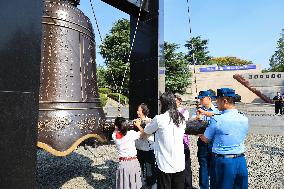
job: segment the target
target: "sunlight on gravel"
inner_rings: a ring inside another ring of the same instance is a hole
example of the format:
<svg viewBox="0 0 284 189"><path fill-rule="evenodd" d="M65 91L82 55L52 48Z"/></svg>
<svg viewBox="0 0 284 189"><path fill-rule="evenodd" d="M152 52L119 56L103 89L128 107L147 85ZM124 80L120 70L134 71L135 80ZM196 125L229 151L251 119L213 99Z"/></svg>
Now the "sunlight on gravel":
<svg viewBox="0 0 284 189"><path fill-rule="evenodd" d="M37 189L55 189L59 188L64 189L111 189L114 183L117 160L117 155L115 146L110 144L111 145L105 145L94 148L89 147L85 150L84 147L80 147L71 154L65 157L56 157L42 150L38 150L37 179ZM258 135L250 134L246 141L247 150L246 154L249 170L249 189L284 189L284 136ZM198 164L196 155L197 151L196 140L197 142L197 136L191 136L191 152L193 176L193 185L198 188Z"/></svg>

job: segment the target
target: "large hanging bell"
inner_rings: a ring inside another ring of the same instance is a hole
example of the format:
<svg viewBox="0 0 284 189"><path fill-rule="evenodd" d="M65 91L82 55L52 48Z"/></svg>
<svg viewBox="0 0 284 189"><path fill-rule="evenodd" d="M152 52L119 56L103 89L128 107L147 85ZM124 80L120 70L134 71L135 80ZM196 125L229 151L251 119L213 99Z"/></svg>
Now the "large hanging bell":
<svg viewBox="0 0 284 189"><path fill-rule="evenodd" d="M89 138L93 137L102 142L106 140L103 131L103 125L105 120L105 116L100 103L96 79L95 44L94 34L90 20L75 6L79 4L79 0L44 0L42 27L42 55L39 106L38 137L38 146L57 156L64 156L70 153L83 141Z"/></svg>

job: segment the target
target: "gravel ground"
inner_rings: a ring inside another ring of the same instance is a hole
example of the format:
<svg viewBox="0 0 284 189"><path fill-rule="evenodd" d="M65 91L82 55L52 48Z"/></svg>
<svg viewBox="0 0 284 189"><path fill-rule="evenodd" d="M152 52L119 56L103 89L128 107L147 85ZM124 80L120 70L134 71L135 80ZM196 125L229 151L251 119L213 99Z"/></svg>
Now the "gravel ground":
<svg viewBox="0 0 284 189"><path fill-rule="evenodd" d="M40 150L38 152L38 158L37 189L55 189L59 188L66 189L109 189L113 185L117 161L117 154L115 149L115 145L105 145L94 148L88 147L87 151L81 146L71 154L65 157L55 157L44 151ZM248 134L249 135L246 141L247 151L246 153L249 170L249 188L254 189L284 189L284 136ZM197 150L196 143L197 137L193 136L192 135L191 140L193 180L194 186L198 188L198 164L196 154Z"/></svg>

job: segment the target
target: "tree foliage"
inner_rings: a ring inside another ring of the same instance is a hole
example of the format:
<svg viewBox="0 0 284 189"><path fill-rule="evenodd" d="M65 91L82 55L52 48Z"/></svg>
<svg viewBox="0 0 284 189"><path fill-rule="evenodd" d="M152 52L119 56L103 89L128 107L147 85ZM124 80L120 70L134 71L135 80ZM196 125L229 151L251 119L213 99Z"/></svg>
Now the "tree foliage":
<svg viewBox="0 0 284 189"><path fill-rule="evenodd" d="M208 64L211 57L208 55L209 53L207 45L208 45L208 40L205 40L200 37L202 36L196 36L198 37L193 37L188 41L186 41L185 46L188 50L187 56L187 59L191 65L194 65L194 61L195 61L195 65L206 65Z"/></svg>
<svg viewBox="0 0 284 189"><path fill-rule="evenodd" d="M129 91L129 81L130 73L129 64L126 63L126 59L130 48L130 22L125 19L121 19L115 22L108 35L104 38L102 43L99 47L100 49L100 53L105 60L106 68L104 77L108 87L112 88L112 91L122 93L127 96Z"/></svg>
<svg viewBox="0 0 284 189"><path fill-rule="evenodd" d="M268 70L272 71L279 72L284 72L284 29L282 29L282 31L281 36L277 42L277 49L270 59L270 69Z"/></svg>
<svg viewBox="0 0 284 189"><path fill-rule="evenodd" d="M191 79L191 74L188 65L188 63L184 54L180 52L176 52L176 51L179 47L179 45L178 44L165 42L164 47L165 62L166 72L166 88L176 93L184 94L186 91L186 89L191 82L190 77Z"/></svg>
<svg viewBox="0 0 284 189"><path fill-rule="evenodd" d="M217 64L219 66L240 66L245 65L252 64L252 61L243 60L236 57L214 57L209 60L209 64Z"/></svg>
<svg viewBox="0 0 284 189"><path fill-rule="evenodd" d="M108 84L105 78L106 78L106 67L102 66L98 66L97 69L97 84L99 88L104 88L108 87Z"/></svg>

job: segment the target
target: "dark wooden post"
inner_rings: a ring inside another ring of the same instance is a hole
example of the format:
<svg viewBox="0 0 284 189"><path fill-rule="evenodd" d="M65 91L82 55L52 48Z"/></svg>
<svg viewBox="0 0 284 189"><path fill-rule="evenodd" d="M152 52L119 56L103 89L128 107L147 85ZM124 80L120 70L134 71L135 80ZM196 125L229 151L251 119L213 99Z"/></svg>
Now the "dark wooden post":
<svg viewBox="0 0 284 189"><path fill-rule="evenodd" d="M41 50L41 29L42 1L17 0L9 1L0 0L0 24L1 28L0 35L0 160L1 164L0 169L0 189L12 189L16 188L27 189L31 189L35 188L36 169L36 151L37 131L38 109L38 99L40 72Z"/></svg>
<svg viewBox="0 0 284 189"><path fill-rule="evenodd" d="M150 0L148 8L149 12L145 20L139 23L135 44L131 60L130 71L130 84L129 88L130 92L129 97L129 114L130 120L137 117L136 111L138 106L141 102L145 103L149 106L150 110L150 116L153 117L159 113L159 103L158 99L161 94L165 89L165 70L164 61L163 44L164 46L163 31L164 27L163 22L163 0ZM133 36L137 22L137 18L131 15L131 36Z"/></svg>

